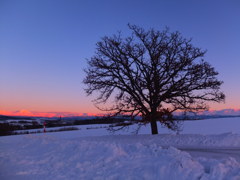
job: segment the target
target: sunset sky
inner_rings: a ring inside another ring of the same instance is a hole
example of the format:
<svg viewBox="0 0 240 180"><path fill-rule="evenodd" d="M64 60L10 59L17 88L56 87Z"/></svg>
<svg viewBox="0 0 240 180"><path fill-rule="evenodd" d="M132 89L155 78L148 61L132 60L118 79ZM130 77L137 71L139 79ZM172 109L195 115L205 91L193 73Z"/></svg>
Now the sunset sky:
<svg viewBox="0 0 240 180"><path fill-rule="evenodd" d="M102 36L114 34L121 30L125 35L130 32L127 26L128 23L139 25L147 29L152 27L161 30L167 26L173 31L179 30L185 38L193 38L193 45L208 50L205 59L219 71L219 79L224 81L222 89L226 95L226 102L221 104L211 104L211 110L230 109L240 109L240 0L203 0L199 1L187 0L87 0L0 0L0 114L29 115L34 114L43 115L47 112L57 115L72 113L71 115L81 115L102 113L94 107L92 101L94 97L86 97L82 81L85 75L83 69L87 67L86 59L91 57L95 50L95 44Z"/></svg>

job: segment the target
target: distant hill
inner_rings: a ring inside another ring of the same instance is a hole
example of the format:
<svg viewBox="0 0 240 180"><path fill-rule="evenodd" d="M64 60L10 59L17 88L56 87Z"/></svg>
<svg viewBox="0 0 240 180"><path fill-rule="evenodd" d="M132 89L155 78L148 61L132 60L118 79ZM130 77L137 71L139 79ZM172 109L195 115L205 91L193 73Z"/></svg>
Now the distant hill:
<svg viewBox="0 0 240 180"><path fill-rule="evenodd" d="M33 120L34 118L26 116L12 116L0 115L0 120L6 120L11 119L22 120L20 119L29 120Z"/></svg>
<svg viewBox="0 0 240 180"><path fill-rule="evenodd" d="M203 112L203 115L213 115L217 116L215 115L224 116L240 116L240 109L237 110L233 109L225 109L221 110L207 111Z"/></svg>

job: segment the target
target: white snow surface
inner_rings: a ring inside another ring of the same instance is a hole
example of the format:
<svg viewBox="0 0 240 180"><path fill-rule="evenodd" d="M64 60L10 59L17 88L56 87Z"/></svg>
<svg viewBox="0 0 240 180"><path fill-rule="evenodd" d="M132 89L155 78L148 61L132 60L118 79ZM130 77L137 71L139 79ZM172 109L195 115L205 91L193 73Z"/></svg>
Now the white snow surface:
<svg viewBox="0 0 240 180"><path fill-rule="evenodd" d="M178 149L196 148L215 149L217 148L240 149L240 134L227 133L216 135L201 135L187 134L177 135L171 134L149 135L117 135L82 137L75 131L69 131L63 132L41 134L10 136L0 137L0 179L3 180L43 180L62 179L66 180L93 179L99 180L104 179L142 180L140 179L154 180L158 179L171 180L193 180L197 179L206 180L216 180L227 179L240 180L240 160L230 156L222 158L207 158L201 155L193 157L187 152Z"/></svg>

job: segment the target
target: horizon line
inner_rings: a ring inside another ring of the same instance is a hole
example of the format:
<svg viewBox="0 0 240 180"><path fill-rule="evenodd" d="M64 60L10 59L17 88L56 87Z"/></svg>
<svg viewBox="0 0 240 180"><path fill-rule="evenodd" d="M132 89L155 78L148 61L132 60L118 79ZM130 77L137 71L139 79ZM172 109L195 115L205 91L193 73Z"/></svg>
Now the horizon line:
<svg viewBox="0 0 240 180"><path fill-rule="evenodd" d="M69 112L47 112L31 111L23 109L23 110L14 111L10 111L0 110L0 115L11 116L18 116L37 117L67 117L82 116L86 116L84 117L91 116L103 116L107 114L105 113L87 113ZM209 110L197 113L200 115L218 115L220 112L220 115L240 115L240 109L236 109L228 108L230 109L213 110Z"/></svg>

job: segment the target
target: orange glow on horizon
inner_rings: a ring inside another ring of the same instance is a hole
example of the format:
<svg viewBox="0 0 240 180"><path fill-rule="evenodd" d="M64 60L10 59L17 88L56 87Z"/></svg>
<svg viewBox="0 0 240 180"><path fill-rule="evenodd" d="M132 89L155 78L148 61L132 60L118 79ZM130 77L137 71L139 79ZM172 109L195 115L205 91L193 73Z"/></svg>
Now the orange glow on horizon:
<svg viewBox="0 0 240 180"><path fill-rule="evenodd" d="M85 113L69 112L40 112L30 111L23 109L24 110L16 111L8 111L0 110L0 115L13 116L29 116L34 117L32 116L39 117L57 117L61 116L62 117L79 116L101 116L102 114L89 113Z"/></svg>
<svg viewBox="0 0 240 180"><path fill-rule="evenodd" d="M69 112L41 112L31 111L23 109L24 110L16 111L10 111L0 110L0 115L13 116L27 116L34 117L32 116L39 117L63 117L80 116L103 116L104 114L105 113L99 114L101 113L87 113ZM240 114L240 109L232 109L228 108L230 109L214 110L210 110L209 109L208 114L212 114L212 115L216 113L217 112L221 111L224 115L229 115ZM199 112L199 114L204 114L204 112Z"/></svg>

